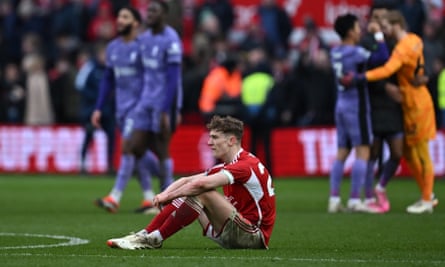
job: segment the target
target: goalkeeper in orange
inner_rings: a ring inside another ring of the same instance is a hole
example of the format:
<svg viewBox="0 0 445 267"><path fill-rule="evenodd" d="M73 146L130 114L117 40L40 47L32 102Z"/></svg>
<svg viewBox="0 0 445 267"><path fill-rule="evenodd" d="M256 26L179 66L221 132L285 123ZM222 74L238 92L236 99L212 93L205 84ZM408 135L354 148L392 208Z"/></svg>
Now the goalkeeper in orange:
<svg viewBox="0 0 445 267"><path fill-rule="evenodd" d="M416 214L433 212L433 208L437 201L434 197L433 191L434 179L434 173L432 161L430 157L428 144L430 140L435 138L436 132L435 116L432 98L427 88L424 84L416 84L416 78L424 75L423 41L417 35L407 32L407 24L402 14L397 11L390 11L388 14L388 20L390 24L391 34L398 42L389 59L383 66L370 70L363 74L358 73L352 74L347 74L341 79L341 83L346 86L366 81L374 81L383 79L389 77L395 73L398 81L399 87L388 88L387 93L401 103L403 112L404 127L405 133L404 155L411 173L415 178L422 194L421 199L412 205L407 207L407 212Z"/></svg>

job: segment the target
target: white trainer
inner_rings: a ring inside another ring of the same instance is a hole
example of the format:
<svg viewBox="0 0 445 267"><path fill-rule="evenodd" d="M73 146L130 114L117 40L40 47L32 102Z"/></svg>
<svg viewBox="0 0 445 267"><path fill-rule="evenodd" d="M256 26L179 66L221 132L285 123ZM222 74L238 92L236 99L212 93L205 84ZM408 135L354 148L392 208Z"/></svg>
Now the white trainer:
<svg viewBox="0 0 445 267"><path fill-rule="evenodd" d="M328 205L328 213L340 213L345 211L345 209L341 203L340 199L330 199Z"/></svg>
<svg viewBox="0 0 445 267"><path fill-rule="evenodd" d="M433 213L433 205L434 205L433 201L427 201L421 200L407 207L406 211L409 213L414 214Z"/></svg>
<svg viewBox="0 0 445 267"><path fill-rule="evenodd" d="M350 212L356 213L359 212L363 212L367 213L371 212L368 210L367 204L366 206L361 200L351 199L349 199L347 205L347 211Z"/></svg>
<svg viewBox="0 0 445 267"><path fill-rule="evenodd" d="M160 242L156 239L151 238L145 229L140 231L120 238L115 238L107 240L107 245L112 248L118 248L127 250L150 249L154 249L162 247L162 242Z"/></svg>

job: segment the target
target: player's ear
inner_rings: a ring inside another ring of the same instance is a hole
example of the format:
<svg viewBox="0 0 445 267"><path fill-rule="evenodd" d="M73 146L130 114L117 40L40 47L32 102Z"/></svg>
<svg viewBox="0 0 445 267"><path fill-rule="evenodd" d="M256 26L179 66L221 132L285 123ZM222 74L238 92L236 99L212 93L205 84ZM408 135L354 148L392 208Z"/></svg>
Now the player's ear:
<svg viewBox="0 0 445 267"><path fill-rule="evenodd" d="M236 137L234 136L236 135L230 135L229 138L229 144L232 146L238 143L238 141Z"/></svg>

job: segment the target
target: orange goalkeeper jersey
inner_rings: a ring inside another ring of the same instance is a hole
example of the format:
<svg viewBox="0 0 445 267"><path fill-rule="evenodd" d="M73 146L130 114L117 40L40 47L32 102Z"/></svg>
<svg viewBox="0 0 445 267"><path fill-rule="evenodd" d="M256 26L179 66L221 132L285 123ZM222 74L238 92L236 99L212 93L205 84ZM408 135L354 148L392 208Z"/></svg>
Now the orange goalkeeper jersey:
<svg viewBox="0 0 445 267"><path fill-rule="evenodd" d="M415 34L409 33L399 41L393 51L388 61L383 66L370 70L366 72L366 79L369 81L374 81L386 78L395 73L397 77L399 86L403 97L402 103L402 107L404 115L404 125L406 140L407 144L413 144L426 139L434 139L436 131L435 117L433 103L430 93L425 85L415 87L412 82L416 74L423 74L423 66L424 62L423 53L423 44L421 39Z"/></svg>

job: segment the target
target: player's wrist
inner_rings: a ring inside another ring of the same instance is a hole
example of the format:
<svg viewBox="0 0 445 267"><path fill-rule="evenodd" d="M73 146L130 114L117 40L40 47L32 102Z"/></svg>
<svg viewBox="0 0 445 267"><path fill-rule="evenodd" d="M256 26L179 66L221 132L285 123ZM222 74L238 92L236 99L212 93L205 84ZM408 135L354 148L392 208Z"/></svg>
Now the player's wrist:
<svg viewBox="0 0 445 267"><path fill-rule="evenodd" d="M374 39L379 42L384 42L385 38L384 40L384 36L383 32L379 31L377 32L375 32L374 35Z"/></svg>

